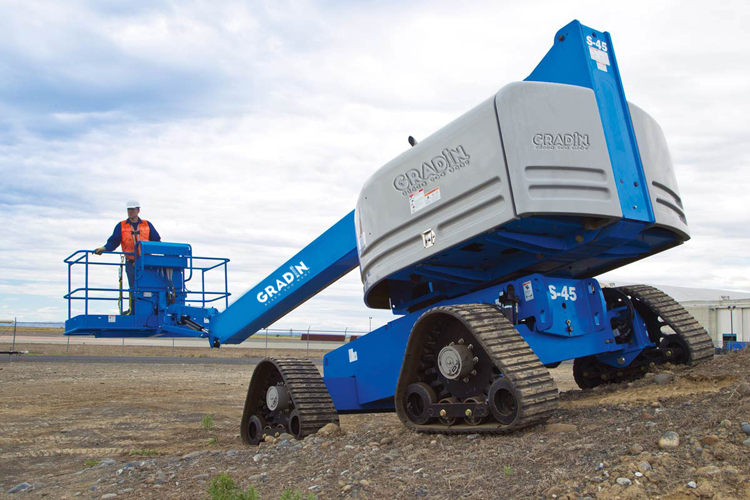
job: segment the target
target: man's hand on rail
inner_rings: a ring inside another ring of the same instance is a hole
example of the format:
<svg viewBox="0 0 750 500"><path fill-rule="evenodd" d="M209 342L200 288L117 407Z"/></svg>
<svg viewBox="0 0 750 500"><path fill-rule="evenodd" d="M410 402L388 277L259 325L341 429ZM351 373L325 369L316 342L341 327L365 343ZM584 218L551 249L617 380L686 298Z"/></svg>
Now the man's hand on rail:
<svg viewBox="0 0 750 500"><path fill-rule="evenodd" d="M97 255L101 255L107 249L104 247L99 247L94 250L94 253Z"/></svg>

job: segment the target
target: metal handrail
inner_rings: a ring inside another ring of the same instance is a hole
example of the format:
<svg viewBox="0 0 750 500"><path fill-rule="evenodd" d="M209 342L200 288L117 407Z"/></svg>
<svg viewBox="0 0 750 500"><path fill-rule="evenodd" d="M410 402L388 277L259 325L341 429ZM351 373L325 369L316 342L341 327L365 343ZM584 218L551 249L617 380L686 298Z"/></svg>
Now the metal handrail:
<svg viewBox="0 0 750 500"><path fill-rule="evenodd" d="M72 264L79 263L81 258L84 258L86 254L93 254L96 252L92 250L78 250L72 254L65 259L64 260L65 263ZM134 252L128 252L106 251L102 254L125 255L134 255ZM70 261L70 259L79 253L83 255L75 261ZM110 264L112 263L95 263L95 265L103 265ZM119 263L114 265L120 265Z"/></svg>
<svg viewBox="0 0 750 500"><path fill-rule="evenodd" d="M120 288L93 288L79 287L64 295L63 299L76 300L83 300L86 298L73 296L78 292L95 291L108 292L119 292ZM197 291L185 290L177 293L186 294L219 295L221 296L210 300L213 301L223 298L227 294L223 292ZM158 287L143 287L138 289L138 291L157 291ZM122 292L132 292L137 290L135 289L127 289L123 288ZM198 302L200 299L187 299L192 302ZM92 300L97 299L94 297L88 297ZM116 298L114 299L106 299L109 300L117 300Z"/></svg>
<svg viewBox="0 0 750 500"><path fill-rule="evenodd" d="M176 293L184 295L186 303L200 303L204 306L218 300L225 299L225 307L228 307L228 299L231 294L228 291L228 276L227 265L230 259L217 257L195 257L190 255L188 265L183 269L191 271L189 275L183 279L183 290ZM68 301L68 319L72 318L72 300L85 300L84 313L88 315L88 300L117 301L117 297L90 297L88 292L116 292L114 293L145 291L156 291L160 288L152 287L140 287L124 289L120 288L113 288L89 287L89 265L96 266L114 266L122 268L126 263L120 262L94 262L89 259L89 254L95 254L94 250L77 250L63 260L68 266L68 293L62 297ZM224 291L205 291L205 272L224 266ZM85 269L84 274L84 286L72 289L72 269L73 265L83 265ZM194 270L202 271L201 290L186 290L185 285L192 277ZM193 265L193 260L216 262L206 267ZM121 252L113 251L101 253L116 255L135 255L135 252ZM190 298L191 295L200 295L200 298ZM76 295L83 293L82 297Z"/></svg>
<svg viewBox="0 0 750 500"><path fill-rule="evenodd" d="M203 260L220 261L216 264L209 267L189 266L184 269L206 270L205 271L214 269L220 266L225 265L231 260L227 258L213 257L202 257L190 256L189 260ZM64 263L72 264L81 263L80 260L84 258L86 254L94 254L96 251L88 250L78 250L65 259ZM105 251L101 254L122 255L134 255L134 252ZM91 262L92 265L103 265L120 266L120 263L100 262ZM83 255L74 261L70 261L70 259L79 253Z"/></svg>

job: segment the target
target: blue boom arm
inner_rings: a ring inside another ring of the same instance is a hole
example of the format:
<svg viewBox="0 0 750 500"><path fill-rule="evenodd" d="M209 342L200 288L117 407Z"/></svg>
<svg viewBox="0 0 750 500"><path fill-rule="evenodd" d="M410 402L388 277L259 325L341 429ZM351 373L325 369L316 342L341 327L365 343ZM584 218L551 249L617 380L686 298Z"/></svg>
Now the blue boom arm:
<svg viewBox="0 0 750 500"><path fill-rule="evenodd" d="M352 211L236 301L211 321L209 337L212 345L217 347L222 344L239 344L258 331L270 325L339 279L359 265L355 236L354 215Z"/></svg>

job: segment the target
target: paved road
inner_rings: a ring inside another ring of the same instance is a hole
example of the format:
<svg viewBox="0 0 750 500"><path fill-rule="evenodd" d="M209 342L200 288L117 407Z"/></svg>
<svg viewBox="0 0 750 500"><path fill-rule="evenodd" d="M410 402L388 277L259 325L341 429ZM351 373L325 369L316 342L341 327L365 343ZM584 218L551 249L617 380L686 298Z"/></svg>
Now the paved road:
<svg viewBox="0 0 750 500"><path fill-rule="evenodd" d="M50 356L25 355L0 355L0 363L35 362L70 363L124 363L147 364L211 364L234 365L253 365L258 363L263 358L205 358L142 356ZM323 359L310 359L315 365L322 365Z"/></svg>
<svg viewBox="0 0 750 500"><path fill-rule="evenodd" d="M96 338L89 336L35 335L16 335L16 343L68 344L68 338L71 345L98 345L121 346L124 340L120 338ZM268 349L297 349L304 350L308 349L308 343L302 340L278 338L268 338ZM165 346L169 347L173 346L171 338L125 338L125 344L129 346ZM247 348L266 349L266 338L255 339L251 338L238 345L225 345L221 348ZM208 347L208 341L204 339L193 339L179 338L174 340L175 347ZM319 350L330 351L345 344L339 342L309 341L309 350ZM5 335L0 338L0 344L11 344L13 336Z"/></svg>

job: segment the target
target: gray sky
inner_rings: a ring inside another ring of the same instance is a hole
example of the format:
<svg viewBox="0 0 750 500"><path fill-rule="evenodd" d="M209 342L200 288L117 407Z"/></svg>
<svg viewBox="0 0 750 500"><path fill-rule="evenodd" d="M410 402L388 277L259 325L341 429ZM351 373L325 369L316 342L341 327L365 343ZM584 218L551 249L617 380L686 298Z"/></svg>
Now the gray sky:
<svg viewBox="0 0 750 500"><path fill-rule="evenodd" d="M61 321L67 317L65 257L77 249L101 246L125 214L124 201L133 197L142 201L142 217L152 221L166 241L191 242L197 255L230 257L229 288L237 298L354 207L361 185L375 170L407 148L408 135L423 138L493 94L506 83L525 79L551 46L555 32L573 19L612 35L627 97L657 119L667 135L693 238L688 244L599 277L601 281L647 282L710 288L750 290L748 182L750 132L746 124L750 111L750 9L745 2L475 2L250 2L0 2L0 214L7 228L0 242L0 318L17 317L22 321ZM275 326L366 330L371 315L374 328L391 318L387 311L372 311L363 306L360 277L356 271L284 319ZM111 271L96 282L114 286L117 277Z"/></svg>

